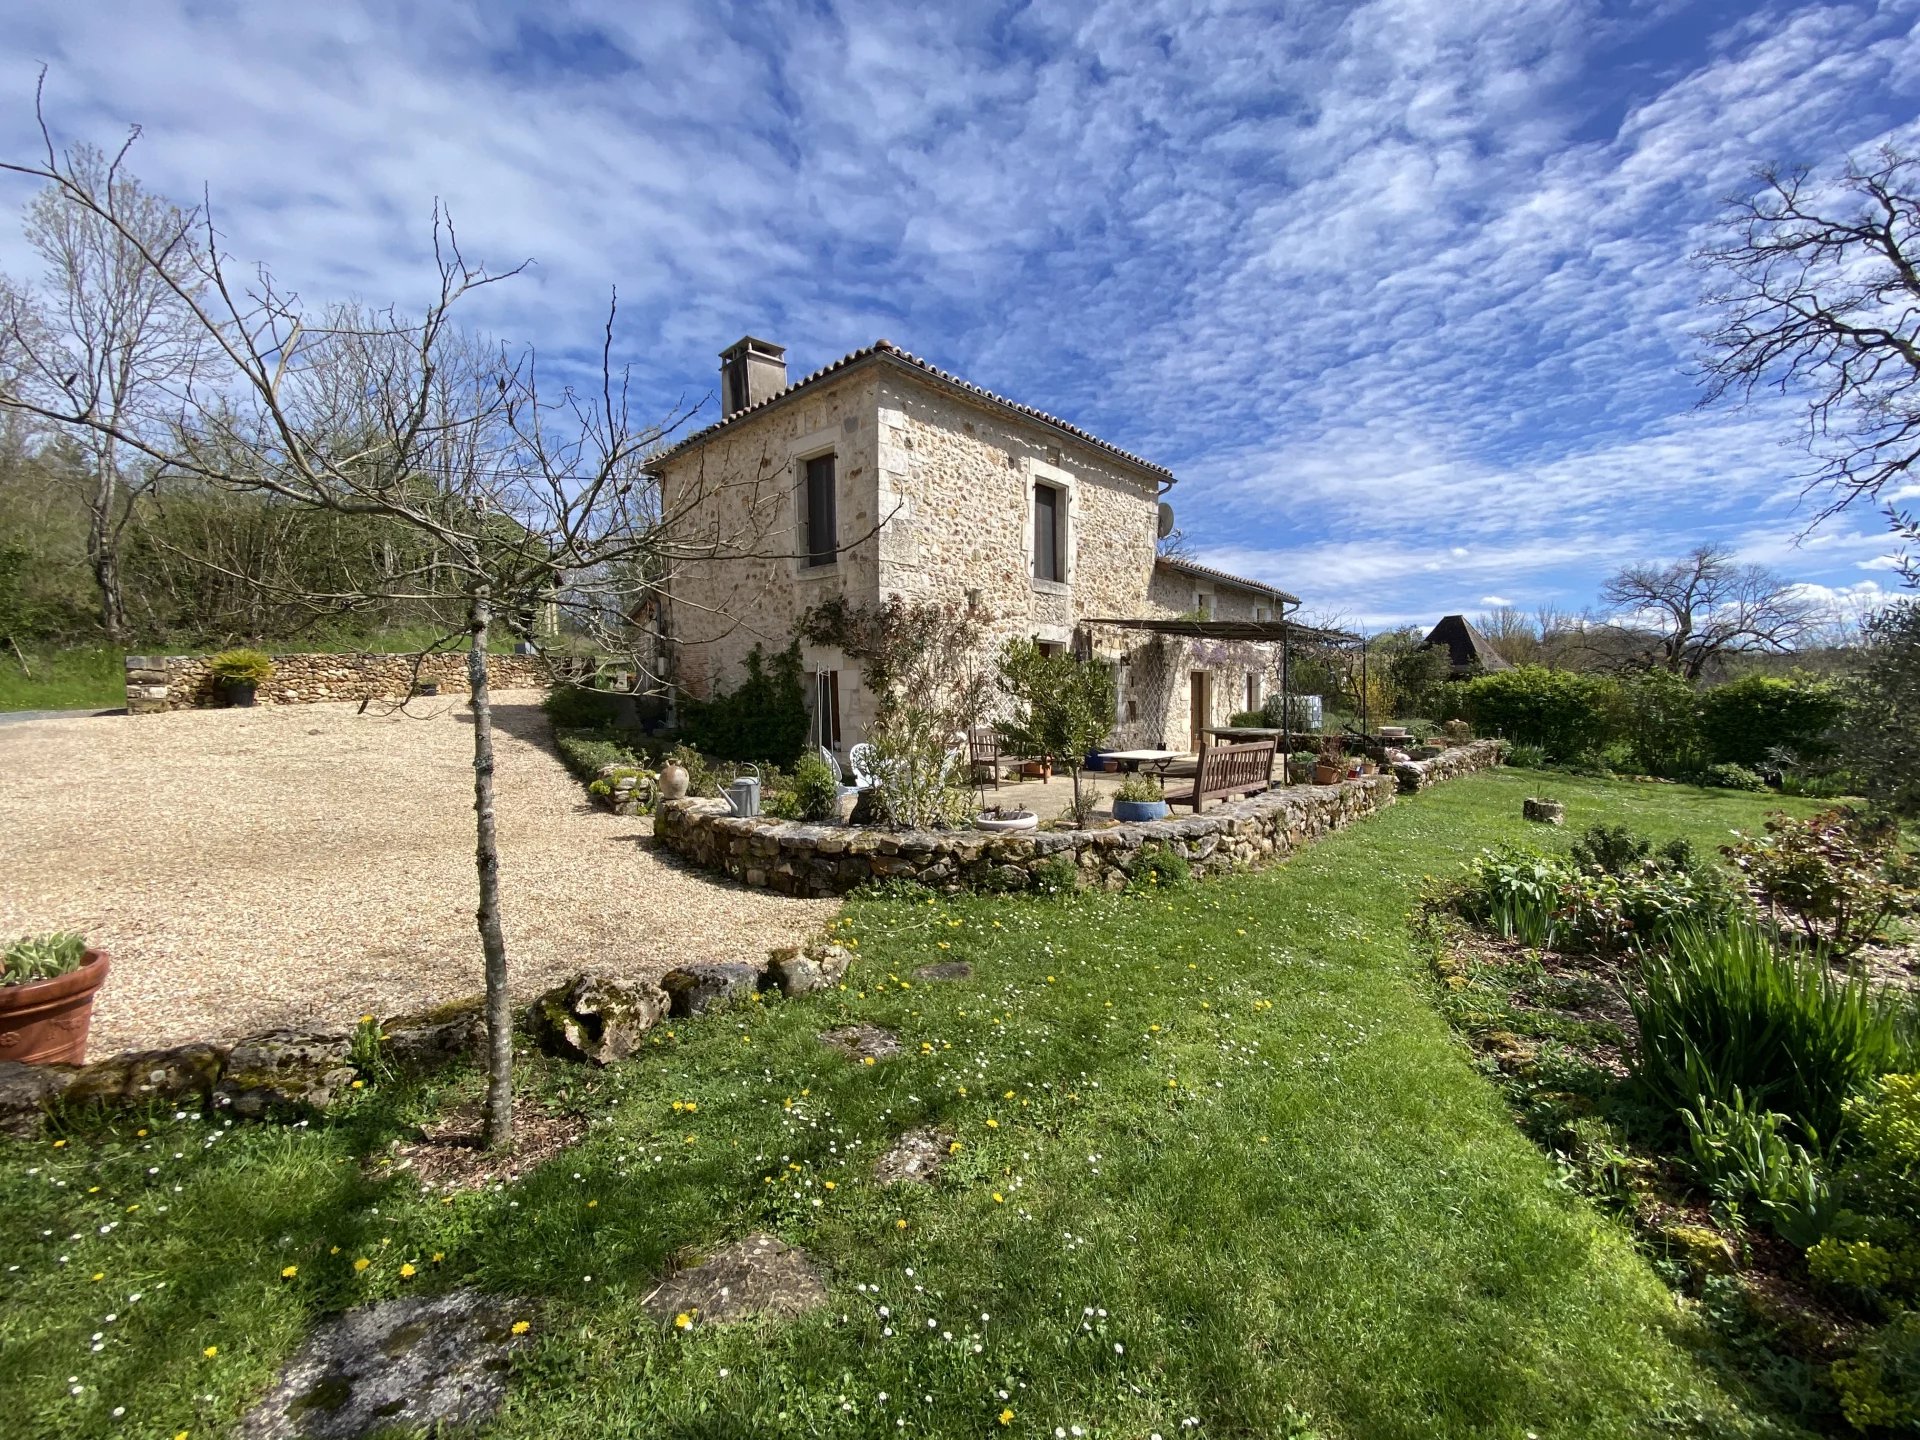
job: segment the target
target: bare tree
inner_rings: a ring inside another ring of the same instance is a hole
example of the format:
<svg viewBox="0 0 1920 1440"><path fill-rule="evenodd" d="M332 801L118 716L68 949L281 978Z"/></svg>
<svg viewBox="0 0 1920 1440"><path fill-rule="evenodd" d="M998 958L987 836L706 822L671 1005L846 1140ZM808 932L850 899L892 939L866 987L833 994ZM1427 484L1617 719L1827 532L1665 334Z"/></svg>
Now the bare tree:
<svg viewBox="0 0 1920 1440"><path fill-rule="evenodd" d="M46 267L39 292L0 297L0 318L20 367L13 381L46 408L83 412L101 422L83 440L87 463L87 560L98 589L102 627L109 640L123 639L129 629L121 576L121 543L138 497L159 472L120 436L151 433L198 362L203 338L187 304L200 274L195 249L198 216L147 191L124 167L127 147L112 156L90 145L78 145L59 158L60 166L101 203L97 212L76 204L60 185L50 183L28 206L24 233Z"/></svg>
<svg viewBox="0 0 1920 1440"><path fill-rule="evenodd" d="M678 488L668 505L648 469L649 454L687 418L683 409L645 427L631 421L626 374L613 362L614 308L601 335L598 385L543 390L536 353L476 343L455 326L455 312L465 298L511 275L467 262L446 216L434 211L437 287L417 312L312 306L262 268L244 272L220 251L210 205L197 210L194 243L151 231L122 203L113 166L103 175L77 151L59 152L43 122L44 154L34 161L0 162L1 170L44 184L62 208L125 249L132 284L158 286L183 313L202 359L163 391L165 402L115 410L85 387L0 384L0 408L84 434L186 480L343 515L379 517L410 529L427 543L396 566L375 560L342 572L332 589L302 582L298 598L315 607L346 610L378 600L453 601L463 614L471 695L479 935L485 966L489 1047L486 1141L503 1145L512 1135L511 1022L495 821L493 719L487 643L502 614L557 602L594 616L641 614L665 595L677 567L736 557L789 558L790 547L768 549L766 518L784 497L781 466Z"/></svg>
<svg viewBox="0 0 1920 1440"><path fill-rule="evenodd" d="M1814 632L1825 616L1819 605L1801 596L1790 582L1762 566L1737 564L1726 549L1703 544L1673 563L1644 563L1623 567L1602 584L1601 597L1616 610L1612 632L1631 641L1644 663L1656 664L1692 680L1717 656L1745 651L1787 652Z"/></svg>
<svg viewBox="0 0 1920 1440"><path fill-rule="evenodd" d="M1695 257L1718 282L1706 301L1720 312L1703 361L1708 404L1732 395L1747 401L1758 388L1805 397L1806 445L1817 462L1807 487L1826 493L1820 519L1912 478L1920 455L1920 159L1886 146L1865 166L1850 159L1832 185L1810 181L1807 169L1761 169L1755 193L1728 201L1728 241ZM1920 535L1920 516L1888 505L1889 520L1909 540Z"/></svg>

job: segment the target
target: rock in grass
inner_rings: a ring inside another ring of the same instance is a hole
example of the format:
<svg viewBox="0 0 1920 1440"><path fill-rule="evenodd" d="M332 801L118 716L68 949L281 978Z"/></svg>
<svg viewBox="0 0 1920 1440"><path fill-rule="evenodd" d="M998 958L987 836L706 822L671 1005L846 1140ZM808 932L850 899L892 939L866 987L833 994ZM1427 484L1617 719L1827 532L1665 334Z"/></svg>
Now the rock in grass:
<svg viewBox="0 0 1920 1440"><path fill-rule="evenodd" d="M484 1059L487 1037L484 995L474 995L427 1009L390 1018L381 1024L382 1056L400 1073L410 1075L424 1074L456 1061Z"/></svg>
<svg viewBox="0 0 1920 1440"><path fill-rule="evenodd" d="M202 1104L213 1095L229 1052L224 1048L201 1042L160 1050L125 1052L91 1063L75 1075L63 1098L70 1104L132 1105L149 1100L177 1101L191 1096L195 1104Z"/></svg>
<svg viewBox="0 0 1920 1440"><path fill-rule="evenodd" d="M585 971L538 999L532 1009L533 1028L543 1048L557 1056L604 1065L628 1058L643 1042L646 1032L669 1013L669 995L661 986L649 983L631 984L600 971Z"/></svg>
<svg viewBox="0 0 1920 1440"><path fill-rule="evenodd" d="M754 994L759 987L760 969L754 965L743 962L705 962L691 964L669 971L659 982L670 998L670 1013L675 1018L687 1018Z"/></svg>
<svg viewBox="0 0 1920 1440"><path fill-rule="evenodd" d="M969 980L974 974L972 964L962 961L946 961L922 965L912 972L915 979L932 982Z"/></svg>
<svg viewBox="0 0 1920 1440"><path fill-rule="evenodd" d="M930 1127L904 1133L874 1165L874 1178L881 1183L906 1183L927 1184L936 1178L947 1157L952 1140L950 1133Z"/></svg>
<svg viewBox="0 0 1920 1440"><path fill-rule="evenodd" d="M716 1252L703 1263L677 1271L642 1303L653 1316L674 1325L684 1314L688 1325L714 1324L760 1317L791 1319L824 1304L828 1295L824 1280L803 1252L767 1235L756 1232Z"/></svg>
<svg viewBox="0 0 1920 1440"><path fill-rule="evenodd" d="M233 1046L216 1090L215 1102L230 1106L234 1114L253 1119L284 1111L312 1112L325 1109L356 1077L350 1060L351 1038L343 1033L282 1030L249 1037Z"/></svg>
<svg viewBox="0 0 1920 1440"><path fill-rule="evenodd" d="M767 979L787 997L828 988L838 983L846 973L852 958L848 950L836 943L806 948L788 947L770 952Z"/></svg>
<svg viewBox="0 0 1920 1440"><path fill-rule="evenodd" d="M34 1138L40 1134L47 1108L61 1098L78 1072L74 1066L32 1065L19 1062L0 1062L0 1132L22 1139Z"/></svg>
<svg viewBox="0 0 1920 1440"><path fill-rule="evenodd" d="M243 1418L235 1434L242 1440L358 1440L365 1436L426 1432L473 1425L492 1417L505 1398L510 1351L525 1341L512 1330L525 1308L513 1301L466 1289L436 1296L399 1298L358 1307L328 1320L306 1338L263 1399Z"/></svg>
<svg viewBox="0 0 1920 1440"><path fill-rule="evenodd" d="M821 1042L841 1051L850 1058L858 1060L878 1060L898 1055L902 1049L896 1034L882 1027L865 1022L861 1022L820 1033L818 1037Z"/></svg>

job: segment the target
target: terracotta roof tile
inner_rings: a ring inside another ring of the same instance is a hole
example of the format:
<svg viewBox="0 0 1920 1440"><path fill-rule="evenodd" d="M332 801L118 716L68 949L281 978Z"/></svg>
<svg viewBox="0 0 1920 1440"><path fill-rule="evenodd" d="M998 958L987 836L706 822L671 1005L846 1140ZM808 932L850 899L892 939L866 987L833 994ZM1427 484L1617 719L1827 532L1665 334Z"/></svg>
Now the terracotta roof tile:
<svg viewBox="0 0 1920 1440"><path fill-rule="evenodd" d="M1157 556L1156 563L1159 567L1278 598L1289 603L1300 604L1299 597L1266 583L1241 577L1177 557Z"/></svg>
<svg viewBox="0 0 1920 1440"><path fill-rule="evenodd" d="M1174 479L1171 471L1106 442L1063 419L1000 395L936 367L882 338L872 345L849 353L756 403L746 407L672 445L655 457L655 464L700 443L747 418L779 404L806 387L862 363L877 359L899 364L957 390L1056 429L1104 453L1169 482Z"/></svg>

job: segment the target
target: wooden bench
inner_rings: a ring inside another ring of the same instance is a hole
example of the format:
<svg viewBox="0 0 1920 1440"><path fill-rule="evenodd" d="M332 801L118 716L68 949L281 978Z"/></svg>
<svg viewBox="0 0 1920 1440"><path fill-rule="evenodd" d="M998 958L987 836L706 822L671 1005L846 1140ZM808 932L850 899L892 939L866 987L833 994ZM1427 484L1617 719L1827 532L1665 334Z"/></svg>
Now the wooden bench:
<svg viewBox="0 0 1920 1440"><path fill-rule="evenodd" d="M1192 788L1168 793L1164 797L1172 805L1188 803L1197 814L1205 801L1241 794L1255 793L1269 789L1277 744L1272 739L1238 744L1217 745L1201 750Z"/></svg>

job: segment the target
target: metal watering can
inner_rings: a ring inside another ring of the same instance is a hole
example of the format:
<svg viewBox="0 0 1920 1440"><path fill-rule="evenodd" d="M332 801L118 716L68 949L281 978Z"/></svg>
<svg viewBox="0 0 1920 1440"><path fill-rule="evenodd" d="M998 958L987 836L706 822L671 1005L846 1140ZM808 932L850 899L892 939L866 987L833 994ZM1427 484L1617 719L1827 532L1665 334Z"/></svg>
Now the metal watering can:
<svg viewBox="0 0 1920 1440"><path fill-rule="evenodd" d="M721 797L725 799L733 816L747 818L757 816L760 812L761 781L757 766L748 765L754 771L753 775L740 777L727 786Z"/></svg>

